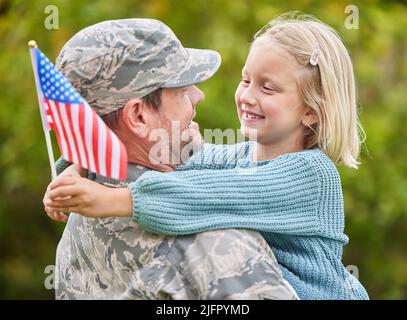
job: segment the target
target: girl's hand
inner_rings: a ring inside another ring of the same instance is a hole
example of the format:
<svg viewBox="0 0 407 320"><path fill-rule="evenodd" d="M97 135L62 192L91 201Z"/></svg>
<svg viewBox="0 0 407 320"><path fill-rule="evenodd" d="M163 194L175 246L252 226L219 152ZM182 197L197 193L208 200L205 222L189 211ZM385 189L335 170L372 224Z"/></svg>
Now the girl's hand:
<svg viewBox="0 0 407 320"><path fill-rule="evenodd" d="M53 219L52 220L64 222L66 223L68 219L67 215L63 212L56 210L47 206L46 203L48 203L49 199L49 197L50 185L48 185L46 192L43 199L44 208L49 218Z"/></svg>
<svg viewBox="0 0 407 320"><path fill-rule="evenodd" d="M49 199L49 197L50 185L48 185L46 192L44 195L43 200L44 208L48 216L52 219L56 221L68 222L67 221L68 217L67 216L64 212L59 211L55 211L55 210L47 206L46 204ZM60 177L86 177L87 175L87 170L76 164L72 164L72 165L65 169L59 176Z"/></svg>
<svg viewBox="0 0 407 320"><path fill-rule="evenodd" d="M85 178L73 177L59 177L49 185L48 199L44 201L44 205L54 212L66 212L64 213L74 212L89 217L127 217L132 215L132 204L130 191L126 188L110 188Z"/></svg>
<svg viewBox="0 0 407 320"><path fill-rule="evenodd" d="M59 176L60 177L64 177L68 176L73 177L87 177L87 175L88 171L80 166L81 165L73 164L72 164L63 171Z"/></svg>

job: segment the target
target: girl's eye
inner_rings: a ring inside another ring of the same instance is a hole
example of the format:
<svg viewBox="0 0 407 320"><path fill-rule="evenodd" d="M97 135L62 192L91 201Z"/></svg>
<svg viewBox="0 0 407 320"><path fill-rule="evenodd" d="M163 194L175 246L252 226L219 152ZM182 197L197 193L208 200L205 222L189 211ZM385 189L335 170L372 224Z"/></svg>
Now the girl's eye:
<svg viewBox="0 0 407 320"><path fill-rule="evenodd" d="M267 91L274 92L275 90L273 88L266 86L262 87Z"/></svg>
<svg viewBox="0 0 407 320"><path fill-rule="evenodd" d="M250 81L246 79L242 79L241 82L242 85L245 86L249 86L250 85Z"/></svg>

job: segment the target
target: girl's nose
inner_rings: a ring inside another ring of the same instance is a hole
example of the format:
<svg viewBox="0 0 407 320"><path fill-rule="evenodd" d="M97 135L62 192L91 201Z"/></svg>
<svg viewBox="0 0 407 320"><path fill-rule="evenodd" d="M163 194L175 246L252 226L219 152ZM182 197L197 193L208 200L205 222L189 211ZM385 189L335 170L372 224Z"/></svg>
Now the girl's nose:
<svg viewBox="0 0 407 320"><path fill-rule="evenodd" d="M242 93L240 97L240 102L247 105L252 106L256 104L256 100L253 94L252 89L251 91L249 86L248 88L245 88L245 89Z"/></svg>

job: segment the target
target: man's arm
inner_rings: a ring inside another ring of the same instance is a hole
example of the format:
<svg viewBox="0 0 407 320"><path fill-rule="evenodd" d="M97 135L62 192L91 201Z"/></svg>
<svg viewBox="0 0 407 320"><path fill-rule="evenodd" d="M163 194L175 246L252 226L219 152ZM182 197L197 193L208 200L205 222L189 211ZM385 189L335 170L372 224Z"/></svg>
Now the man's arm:
<svg viewBox="0 0 407 320"><path fill-rule="evenodd" d="M74 164L60 157L55 163L56 171L58 176L76 176L85 177L88 175L88 171L80 166L81 165Z"/></svg>
<svg viewBox="0 0 407 320"><path fill-rule="evenodd" d="M180 282L170 282L161 288L162 293L170 296L174 299L182 299L186 296L190 299L274 299L283 299L288 300L299 299L292 287L283 278L282 273L273 252L259 233L249 230L225 229L205 232L193 236L179 237L175 239L167 257L170 261L171 265L180 272L185 280L181 285L187 287L179 288Z"/></svg>

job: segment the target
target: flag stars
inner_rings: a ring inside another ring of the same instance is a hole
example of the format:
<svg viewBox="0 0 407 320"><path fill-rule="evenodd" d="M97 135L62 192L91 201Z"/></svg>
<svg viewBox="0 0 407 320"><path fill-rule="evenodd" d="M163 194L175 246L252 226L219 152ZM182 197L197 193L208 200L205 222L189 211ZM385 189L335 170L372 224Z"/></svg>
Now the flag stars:
<svg viewBox="0 0 407 320"><path fill-rule="evenodd" d="M42 88L43 93L46 98L56 100L61 100L61 102L70 103L83 103L84 101L79 94L75 89L64 77L55 67L50 61L41 55L43 57L38 59L38 71L40 80L40 84Z"/></svg>

